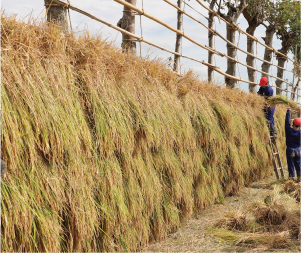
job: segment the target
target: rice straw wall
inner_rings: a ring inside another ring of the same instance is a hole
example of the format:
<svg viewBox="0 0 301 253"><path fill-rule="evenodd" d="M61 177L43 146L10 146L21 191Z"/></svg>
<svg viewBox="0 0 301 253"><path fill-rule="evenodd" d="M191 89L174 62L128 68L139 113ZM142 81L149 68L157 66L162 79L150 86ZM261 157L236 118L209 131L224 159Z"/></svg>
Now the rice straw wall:
<svg viewBox="0 0 301 253"><path fill-rule="evenodd" d="M153 240L163 239L169 232L177 230L183 219L215 202L223 202L224 196L238 193L241 187L273 173L268 140L268 131L262 109L263 99L258 96L207 84L201 81L190 71L181 80L160 60L143 59L122 53L108 42L100 38L94 38L87 35L76 39L73 35L64 36L52 25L43 24L34 25L17 21L13 18L3 16L1 26L2 55L1 62L1 93L2 141L1 156L8 164L8 172L1 185L1 247L3 251L135 251ZM284 128L285 107L277 106L276 119L280 138L279 147L284 156Z"/></svg>

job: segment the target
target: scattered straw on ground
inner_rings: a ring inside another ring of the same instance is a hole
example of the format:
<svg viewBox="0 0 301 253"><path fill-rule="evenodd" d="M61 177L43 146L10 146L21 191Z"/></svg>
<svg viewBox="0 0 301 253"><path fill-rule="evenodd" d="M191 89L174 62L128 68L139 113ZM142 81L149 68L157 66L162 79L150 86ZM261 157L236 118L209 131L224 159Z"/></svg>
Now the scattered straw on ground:
<svg viewBox="0 0 301 253"><path fill-rule="evenodd" d="M214 236L218 238L236 245L239 244L246 246L259 247L257 246L265 247L268 249L284 249L296 246L295 241L300 239L300 202L296 203L296 200L287 195L293 193L299 185L291 181L287 181L282 186L276 185L273 191L264 197L263 201L257 201L249 204L247 209L243 209L243 213L234 211L225 214L224 218L218 220L211 231Z"/></svg>

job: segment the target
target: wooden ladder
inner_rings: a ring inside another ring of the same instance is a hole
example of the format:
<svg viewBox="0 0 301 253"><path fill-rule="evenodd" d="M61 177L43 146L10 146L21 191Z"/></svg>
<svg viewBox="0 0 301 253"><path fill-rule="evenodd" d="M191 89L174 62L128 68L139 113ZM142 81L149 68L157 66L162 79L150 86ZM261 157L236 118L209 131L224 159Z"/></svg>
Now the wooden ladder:
<svg viewBox="0 0 301 253"><path fill-rule="evenodd" d="M271 148L273 160L274 170L277 178L279 181L279 171L280 171L282 179L284 178L284 173L282 164L278 148L277 144L276 139L275 137L269 135L269 143Z"/></svg>

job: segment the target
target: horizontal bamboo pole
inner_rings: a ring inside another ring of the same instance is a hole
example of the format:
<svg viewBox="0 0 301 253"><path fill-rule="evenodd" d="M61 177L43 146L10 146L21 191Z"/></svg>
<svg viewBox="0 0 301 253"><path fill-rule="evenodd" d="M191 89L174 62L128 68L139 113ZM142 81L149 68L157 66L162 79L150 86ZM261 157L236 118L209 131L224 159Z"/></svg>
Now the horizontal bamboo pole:
<svg viewBox="0 0 301 253"><path fill-rule="evenodd" d="M300 95L297 93L287 90L283 89L273 85L270 85L270 86L280 90L283 91L290 93L296 94L297 96L301 97L301 95ZM299 104L299 103L298 102L298 104Z"/></svg>
<svg viewBox="0 0 301 253"><path fill-rule="evenodd" d="M255 37L249 34L243 30L237 25L233 23L230 23L221 17L218 13L213 10L212 10L203 4L200 0L196 0L199 4L213 14L219 18L217 19L219 19L223 21L228 25L234 27L239 31L244 34L248 37L257 42L268 49L269 50L277 54L281 55L287 59L291 61L298 66L299 66L299 63L294 60L291 59L286 55L276 50L275 49L268 46L261 42Z"/></svg>
<svg viewBox="0 0 301 253"><path fill-rule="evenodd" d="M182 32L176 29L164 22L149 14L135 6L123 0L113 0L115 1L122 4L147 17L155 21L156 22L161 24L167 28L179 34L188 39L195 44L200 46L205 49L220 56L225 57L232 60L237 62L244 66L251 68L247 65L244 64L232 58L227 55L217 51L209 47L205 46L204 46L187 36ZM188 14L177 6L173 4L170 1L166 0L162 0L164 1L183 13L192 19L201 24L206 28L212 32L216 34L232 46L249 55L257 59L280 68L276 65L272 64L269 62L257 57L254 55L241 49L234 44L229 41L221 35L215 30L209 28L204 24ZM290 85L292 84L284 80L269 74L270 73L263 72L254 68L252 68L252 69L262 73L264 73ZM285 71L287 69L281 68Z"/></svg>
<svg viewBox="0 0 301 253"><path fill-rule="evenodd" d="M217 68L217 67L210 64L206 62L198 60L194 58L175 52L162 47L157 45L138 36L112 24L104 20L74 6L75 5L69 4L69 8L73 10L83 14L91 18L109 26L110 27L118 31L127 35L135 38L139 41L141 41L167 52L195 61L211 67L216 71L221 74L229 78L231 78L240 81L253 84L258 85L258 84L254 82L250 82L227 74ZM52 0L55 2L62 4L66 4L64 1L60 0ZM204 46L204 49L208 50L208 48ZM119 0L113 0L116 1L121 1Z"/></svg>
<svg viewBox="0 0 301 253"><path fill-rule="evenodd" d="M211 52L219 55L220 53L199 43L185 34L181 31L171 26L159 19L155 17L133 5L123 0L113 0L125 6L154 21L164 26L168 29L182 36L190 41L195 44L201 47L202 48L207 50Z"/></svg>
<svg viewBox="0 0 301 253"><path fill-rule="evenodd" d="M229 78L239 81L253 84L258 85L258 83L252 82L239 78L229 75L222 71L218 69L218 67L212 65L204 61L201 61L191 57L172 51L155 44L140 37L123 29L104 20L96 16L77 7L71 4L67 4L62 0L53 0L54 4L56 1L56 3L68 6L69 9L76 11L80 13L104 24L122 33L135 38L136 39L141 42L143 42L167 52L195 61L212 68L219 73ZM301 95L298 94L294 92L293 93L301 97ZM277 87L275 87L281 90L284 90ZM183 76L177 73L179 76Z"/></svg>
<svg viewBox="0 0 301 253"><path fill-rule="evenodd" d="M228 58L237 62L247 67L250 67L228 56L209 47L205 46L202 45L186 35L182 32L176 29L164 22L149 14L135 6L123 0L113 0L115 1L147 17L164 26L170 30L171 30L181 35L195 44L207 50L220 56ZM224 40L232 46L249 55L257 59L280 68L280 67L262 59L257 57L254 55L241 49L229 41L217 32L217 31L209 29L208 27L201 22L195 19L191 16L179 8L168 1L164 0L166 2L170 4L177 9L196 21L200 23L209 30L213 31L212 32L217 34ZM277 77L273 76L273 77L291 85L291 83L289 83ZM253 69L259 71L257 72L266 73L267 75L271 75L269 73L263 72L256 69ZM285 71L287 69L281 68Z"/></svg>
<svg viewBox="0 0 301 253"><path fill-rule="evenodd" d="M284 68L277 66L279 65L272 64L272 63L258 57L238 47L234 44L228 40L215 30L208 27L203 23L187 13L179 8L175 5L169 1L167 0L162 0L164 1L175 8L180 11L187 16L200 24L210 31L214 34L218 35L218 36L233 47L248 55L252 56L252 57L257 59L263 62L268 63L268 64L287 71L293 73L293 71L287 70Z"/></svg>
<svg viewBox="0 0 301 253"><path fill-rule="evenodd" d="M233 44L228 40L224 37L217 31L208 27L203 23L192 16L188 14L188 13L181 9L179 7L167 0L162 0L177 9L179 11L180 11L188 17L197 22L203 26L208 30L217 35L223 40L235 48L246 54L251 56L263 62L265 62L269 64L278 68L289 72L293 73L295 72L281 67L279 67L279 66L267 61L260 58L248 52L247 52ZM292 86L292 83L287 82L284 80L278 77L272 75L266 72L253 68L251 66L241 63L243 62L237 61L236 62L238 63L249 68L279 80ZM269 48L271 47L266 46L267 48L272 49L274 49L271 51L278 52L273 48ZM225 55L225 57L234 60L230 57L227 57L227 55ZM247 33L249 36L253 37L253 36ZM301 81L301 80L298 76L297 78ZM296 89L301 90L301 88L297 87L299 88Z"/></svg>
<svg viewBox="0 0 301 253"><path fill-rule="evenodd" d="M240 64L248 68L264 74L267 74L269 76L279 80L290 85L291 87L292 85L292 83L290 83L282 79L270 74L257 69L252 67L237 60L231 57L227 56L225 57ZM300 90L301 90L299 87L297 87L299 91Z"/></svg>

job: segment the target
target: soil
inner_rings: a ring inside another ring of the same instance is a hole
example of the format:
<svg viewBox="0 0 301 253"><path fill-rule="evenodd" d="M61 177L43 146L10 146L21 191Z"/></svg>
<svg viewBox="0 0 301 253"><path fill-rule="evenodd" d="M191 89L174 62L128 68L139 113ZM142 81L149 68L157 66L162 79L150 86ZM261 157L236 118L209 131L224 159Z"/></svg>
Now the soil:
<svg viewBox="0 0 301 253"><path fill-rule="evenodd" d="M207 208L193 217L187 220L177 232L169 235L166 240L152 243L141 251L146 252L264 252L268 252L265 248L250 248L232 245L215 238L208 233L208 229L212 228L217 219L223 218L226 212L242 208L247 204L251 203L257 200L262 201L268 194L272 192L273 187L271 185L275 179L271 178L270 179L257 182L250 187L243 188L238 195L225 198L224 204L216 204ZM280 250L268 250L271 252L300 252L300 248L296 247L290 249Z"/></svg>

